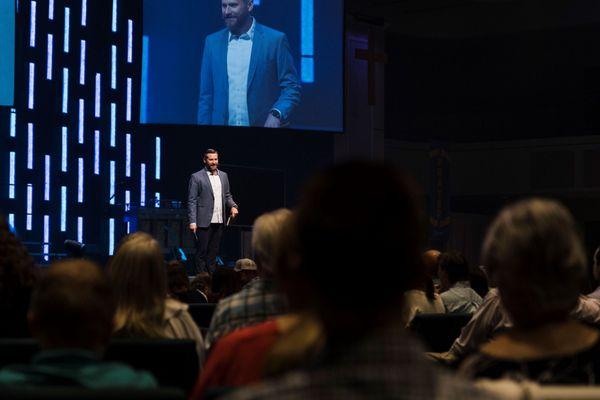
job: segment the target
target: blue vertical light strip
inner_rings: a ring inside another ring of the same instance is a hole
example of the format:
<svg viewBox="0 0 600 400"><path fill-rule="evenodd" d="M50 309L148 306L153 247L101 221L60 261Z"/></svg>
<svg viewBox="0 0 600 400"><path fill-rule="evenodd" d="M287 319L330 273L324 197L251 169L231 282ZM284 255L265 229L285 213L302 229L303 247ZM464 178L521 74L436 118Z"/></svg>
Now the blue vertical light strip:
<svg viewBox="0 0 600 400"><path fill-rule="evenodd" d="M80 85L84 85L85 83L86 58L86 41L81 39L80 44L80 70L79 81Z"/></svg>
<svg viewBox="0 0 600 400"><path fill-rule="evenodd" d="M83 144L84 142L84 131L85 109L85 103L83 99L79 99L79 103L78 124L78 143Z"/></svg>
<svg viewBox="0 0 600 400"><path fill-rule="evenodd" d="M82 3L81 8L81 24L82 26L86 26L87 24L87 0L81 0Z"/></svg>
<svg viewBox="0 0 600 400"><path fill-rule="evenodd" d="M101 114L101 75L100 73L96 73L95 80L95 109L94 114L96 118L100 118Z"/></svg>
<svg viewBox="0 0 600 400"><path fill-rule="evenodd" d="M51 185L50 178L50 164L51 162L50 155L45 155L45 159L44 180L44 200L46 201L50 201L50 183Z"/></svg>
<svg viewBox="0 0 600 400"><path fill-rule="evenodd" d="M84 199L84 163L83 158L78 158L78 194L77 199L78 203L83 203Z"/></svg>
<svg viewBox="0 0 600 400"><path fill-rule="evenodd" d="M131 144L131 134L127 133L129 134L126 134L126 142L125 163L125 173L126 177L130 177L131 175L131 155L132 151Z"/></svg>
<svg viewBox="0 0 600 400"><path fill-rule="evenodd" d="M14 152L10 152L9 155L9 192L8 196L10 200L15 198L16 168L16 153Z"/></svg>
<svg viewBox="0 0 600 400"><path fill-rule="evenodd" d="M128 190L126 190L125 193L125 211L129 211L130 210L131 198L131 192Z"/></svg>
<svg viewBox="0 0 600 400"><path fill-rule="evenodd" d="M117 5L118 1L117 0L113 0L112 3L112 32L117 32L117 15L118 9L117 11L118 3Z"/></svg>
<svg viewBox="0 0 600 400"><path fill-rule="evenodd" d="M43 252L42 250L44 262L45 261L49 261L49 256L50 246L49 242L50 224L50 218L48 215L44 215L43 220Z"/></svg>
<svg viewBox="0 0 600 400"><path fill-rule="evenodd" d="M30 47L35 47L36 43L36 24L37 2L35 1L31 1L30 14Z"/></svg>
<svg viewBox="0 0 600 400"><path fill-rule="evenodd" d="M69 87L68 89L69 83L69 69L67 68L63 68L63 79L62 100L62 113L66 114L68 111L68 105Z"/></svg>
<svg viewBox="0 0 600 400"><path fill-rule="evenodd" d="M79 243L83 243L83 219L82 217L78 217L77 220L77 240Z"/></svg>
<svg viewBox="0 0 600 400"><path fill-rule="evenodd" d="M9 214L8 215L8 223L10 227L15 228L15 214L11 213Z"/></svg>
<svg viewBox="0 0 600 400"><path fill-rule="evenodd" d="M32 223L33 215L32 217L33 203L33 188L32 184L28 184L27 187L27 195L26 202L27 200L26 212L27 210L26 217L26 229L29 231L33 230L32 229Z"/></svg>
<svg viewBox="0 0 600 400"><path fill-rule="evenodd" d="M33 170L33 137L34 131L33 133L34 128L32 123L28 123L28 127L27 146L27 168L31 170L32 168Z"/></svg>
<svg viewBox="0 0 600 400"><path fill-rule="evenodd" d="M68 146L68 132L67 127L62 126L62 130L61 151L61 171L63 172L67 172L67 168Z"/></svg>
<svg viewBox="0 0 600 400"><path fill-rule="evenodd" d="M156 162L155 173L155 179L160 180L161 176L161 139L160 137L156 137L155 142L155 158Z"/></svg>
<svg viewBox="0 0 600 400"><path fill-rule="evenodd" d="M117 48L114 44L111 47L111 89L115 90L117 87Z"/></svg>
<svg viewBox="0 0 600 400"><path fill-rule="evenodd" d="M131 121L132 113L132 80L131 78L127 78L127 83L126 104L126 121L130 122Z"/></svg>
<svg viewBox="0 0 600 400"><path fill-rule="evenodd" d="M64 43L63 50L65 53L69 53L70 48L70 36L69 38L70 30L70 9L69 7L65 7L64 12L65 17L64 22L64 33L63 37Z"/></svg>
<svg viewBox="0 0 600 400"><path fill-rule="evenodd" d="M149 71L148 67L149 65L150 43L149 36L144 35L142 41L142 76L140 107L140 123L147 123L147 115L148 93L148 77Z"/></svg>
<svg viewBox="0 0 600 400"><path fill-rule="evenodd" d="M116 144L116 105L115 103L111 103L111 107L110 126L110 146L115 148Z"/></svg>
<svg viewBox="0 0 600 400"><path fill-rule="evenodd" d="M145 207L146 203L146 166L143 162L141 165L140 182L140 207Z"/></svg>
<svg viewBox="0 0 600 400"><path fill-rule="evenodd" d="M133 60L133 21L130 19L128 19L128 32L127 53L127 62L132 64Z"/></svg>
<svg viewBox="0 0 600 400"><path fill-rule="evenodd" d="M110 160L109 181L109 204L114 205L115 203L115 183L116 165L115 161Z"/></svg>
<svg viewBox="0 0 600 400"><path fill-rule="evenodd" d="M94 172L95 176L100 174L100 132L97 130L95 130L94 137Z"/></svg>
<svg viewBox="0 0 600 400"><path fill-rule="evenodd" d="M54 0L49 0L48 5L48 19L50 20L54 20Z"/></svg>
<svg viewBox="0 0 600 400"><path fill-rule="evenodd" d="M67 210L67 187L65 186L61 186L61 199L60 220L60 231L62 232L66 232Z"/></svg>
<svg viewBox="0 0 600 400"><path fill-rule="evenodd" d="M34 107L34 97L35 75L35 64L30 62L29 65L29 72L28 93L28 109L32 110Z"/></svg>
<svg viewBox="0 0 600 400"><path fill-rule="evenodd" d="M115 242L115 219L110 217L109 222L109 240L108 247L109 255L112 256L114 252Z"/></svg>
<svg viewBox="0 0 600 400"><path fill-rule="evenodd" d="M301 78L302 82L307 83L314 83L314 58L302 56L301 61Z"/></svg>
<svg viewBox="0 0 600 400"><path fill-rule="evenodd" d="M11 107L10 116L10 131L9 135L13 138L16 137L16 109L12 108Z"/></svg>
<svg viewBox="0 0 600 400"><path fill-rule="evenodd" d="M52 80L53 74L53 34L48 34L47 37L47 62L46 79L48 80Z"/></svg>
<svg viewBox="0 0 600 400"><path fill-rule="evenodd" d="M310 83L314 82L314 0L301 0L301 76L301 80L306 83Z"/></svg>
<svg viewBox="0 0 600 400"><path fill-rule="evenodd" d="M160 208L160 204L161 196L159 192L156 192L155 195L154 200L154 204L155 208Z"/></svg>

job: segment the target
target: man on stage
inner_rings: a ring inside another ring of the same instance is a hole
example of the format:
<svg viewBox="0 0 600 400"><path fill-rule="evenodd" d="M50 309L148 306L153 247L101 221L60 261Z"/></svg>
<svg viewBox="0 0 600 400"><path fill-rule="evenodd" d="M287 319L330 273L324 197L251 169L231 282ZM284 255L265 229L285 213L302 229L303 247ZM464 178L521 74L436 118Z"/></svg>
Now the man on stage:
<svg viewBox="0 0 600 400"><path fill-rule="evenodd" d="M253 0L221 0L221 9L226 28L210 35L206 38L202 61L198 113L198 123L204 125L257 126L276 128L287 125L292 112L299 103L301 86L291 53L286 35L258 23L251 14L254 7Z"/></svg>
<svg viewBox="0 0 600 400"><path fill-rule="evenodd" d="M192 174L189 183L188 208L189 226L195 237L196 247L196 254L195 259L196 273L203 272L212 273L215 267L215 261L217 256L224 227L229 221L228 215L232 219L238 215L238 207L231 195L228 177L226 173L218 169L219 162L217 150L209 149L204 152L204 169Z"/></svg>

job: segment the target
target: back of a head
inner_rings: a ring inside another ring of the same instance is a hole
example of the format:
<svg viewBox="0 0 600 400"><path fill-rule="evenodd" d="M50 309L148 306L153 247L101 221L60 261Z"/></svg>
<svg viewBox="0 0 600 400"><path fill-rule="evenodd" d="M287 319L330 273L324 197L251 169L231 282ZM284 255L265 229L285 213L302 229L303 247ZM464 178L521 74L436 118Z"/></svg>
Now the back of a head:
<svg viewBox="0 0 600 400"><path fill-rule="evenodd" d="M573 218L569 211L557 201L541 199L531 199L518 202L502 210L489 229L484 242L483 251L483 261L498 286L503 303L513 320L516 326L524 328L533 327L546 323L565 319L576 304L584 277L586 261L584 249Z"/></svg>
<svg viewBox="0 0 600 400"><path fill-rule="evenodd" d="M439 269L447 274L449 282L453 284L460 281L465 281L469 279L469 267L468 262L463 254L458 251L448 251L440 255L439 262Z"/></svg>
<svg viewBox="0 0 600 400"><path fill-rule="evenodd" d="M167 295L167 276L161 248L157 241L148 234L141 232L137 232L126 237L122 240L116 252L108 264L108 274L115 296L117 307L116 330L124 329L133 334L138 334L148 336L158 336L163 317L165 300Z"/></svg>
<svg viewBox="0 0 600 400"><path fill-rule="evenodd" d="M256 219L253 226L251 245L259 272L264 276L271 276L273 272L277 248L284 223L291 217L291 210L281 208L274 211L263 214Z"/></svg>
<svg viewBox="0 0 600 400"><path fill-rule="evenodd" d="M4 218L0 214L0 307L5 307L10 308L14 306L12 303L20 294L23 290L27 291L31 290L35 280L35 265L26 248L18 238L11 232L8 224Z"/></svg>
<svg viewBox="0 0 600 400"><path fill-rule="evenodd" d="M182 264L178 261L170 261L167 265L167 270L168 290L171 295L178 293L190 291L190 282L186 271Z"/></svg>
<svg viewBox="0 0 600 400"><path fill-rule="evenodd" d="M95 351L101 351L108 342L112 331L115 307L110 286L106 277L97 265L85 260L66 260L51 265L46 273L42 276L33 294L30 309L30 322L33 334L37 337L44 348L80 348Z"/></svg>
<svg viewBox="0 0 600 400"><path fill-rule="evenodd" d="M404 291L422 279L423 271L421 253L421 245L423 236L414 188L408 178L392 167L374 162L349 162L332 167L315 177L305 189L300 205L289 226L294 235L285 242L294 242L298 272L307 283L306 289L314 292L307 297L315 298L313 304L307 305L321 315L321 319L326 323L336 324L336 318L340 319L339 324L352 324L362 319L364 325L373 324L378 314L382 315L396 309ZM346 315L348 321L342 322L342 314ZM333 325L327 329L337 329ZM297 299L290 298L293 304ZM372 320L367 323L364 318Z"/></svg>

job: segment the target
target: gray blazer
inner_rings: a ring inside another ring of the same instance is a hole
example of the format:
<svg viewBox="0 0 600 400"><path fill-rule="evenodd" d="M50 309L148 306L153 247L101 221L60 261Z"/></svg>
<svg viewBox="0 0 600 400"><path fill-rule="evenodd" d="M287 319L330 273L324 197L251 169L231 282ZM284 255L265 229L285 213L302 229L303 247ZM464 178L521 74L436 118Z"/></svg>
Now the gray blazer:
<svg viewBox="0 0 600 400"><path fill-rule="evenodd" d="M208 175L207 168L203 169L191 175L189 183L188 204L188 213L189 223L196 223L199 228L206 228L210 225L213 213L214 205L214 196ZM233 207L237 207L230 192L230 187L228 177L225 172L218 170L218 176L220 177L222 186L223 220L225 223L227 220L227 211Z"/></svg>

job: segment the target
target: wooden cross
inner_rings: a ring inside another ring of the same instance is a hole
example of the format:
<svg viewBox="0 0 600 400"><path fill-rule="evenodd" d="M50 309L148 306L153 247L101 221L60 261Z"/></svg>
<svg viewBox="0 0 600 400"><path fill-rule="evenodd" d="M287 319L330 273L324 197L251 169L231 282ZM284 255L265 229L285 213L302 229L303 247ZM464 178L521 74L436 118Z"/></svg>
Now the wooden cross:
<svg viewBox="0 0 600 400"><path fill-rule="evenodd" d="M368 104L371 106L375 105L376 101L375 84L375 63L380 63L384 64L387 63L388 58L385 53L379 53L375 51L375 47L374 28L369 28L368 49L355 49L355 59L364 60L368 62Z"/></svg>

